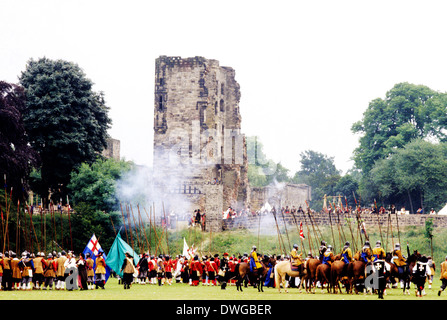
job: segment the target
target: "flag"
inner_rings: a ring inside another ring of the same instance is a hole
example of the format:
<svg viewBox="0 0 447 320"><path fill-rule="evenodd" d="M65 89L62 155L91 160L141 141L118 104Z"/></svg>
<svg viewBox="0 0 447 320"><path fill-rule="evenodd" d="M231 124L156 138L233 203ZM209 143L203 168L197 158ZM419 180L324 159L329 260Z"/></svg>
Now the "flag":
<svg viewBox="0 0 447 320"><path fill-rule="evenodd" d="M186 259L188 259L189 261L190 257L189 248L186 242L185 237L184 239L184 243L182 255L186 257Z"/></svg>
<svg viewBox="0 0 447 320"><path fill-rule="evenodd" d="M139 261L139 256L132 248L129 244L122 239L120 233L118 232L116 237L111 247L106 260L106 264L118 275L123 278L123 273L121 270L125 257L125 253L128 252L132 255L135 265L137 265Z"/></svg>
<svg viewBox="0 0 447 320"><path fill-rule="evenodd" d="M91 238L87 244L83 252L84 255L88 253L89 253L94 262L94 267L93 265L94 270L96 267L96 258L99 252L103 252L103 258L105 259L106 263L106 273L105 278L106 276L106 283L108 279L109 278L111 269L110 268L107 264L107 257L105 253L101 247L98 240L95 235L94 233Z"/></svg>
<svg viewBox="0 0 447 320"><path fill-rule="evenodd" d="M305 239L305 236L304 235L302 222L300 222L300 237L301 239Z"/></svg>

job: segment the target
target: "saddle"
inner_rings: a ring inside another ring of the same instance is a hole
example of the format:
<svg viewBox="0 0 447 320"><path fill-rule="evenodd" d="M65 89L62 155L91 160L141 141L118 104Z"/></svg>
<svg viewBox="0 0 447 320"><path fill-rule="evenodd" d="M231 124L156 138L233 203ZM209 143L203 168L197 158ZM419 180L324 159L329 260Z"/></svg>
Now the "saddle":
<svg viewBox="0 0 447 320"><path fill-rule="evenodd" d="M299 272L300 270L300 266L295 266L291 263L293 262L290 262L291 269L292 271Z"/></svg>

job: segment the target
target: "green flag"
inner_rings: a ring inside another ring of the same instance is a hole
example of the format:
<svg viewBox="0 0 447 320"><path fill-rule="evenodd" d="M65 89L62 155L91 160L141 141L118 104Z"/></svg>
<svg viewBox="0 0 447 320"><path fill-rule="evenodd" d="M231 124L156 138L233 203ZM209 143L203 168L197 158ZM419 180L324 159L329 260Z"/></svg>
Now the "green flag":
<svg viewBox="0 0 447 320"><path fill-rule="evenodd" d="M119 232L118 233L114 241L108 254L107 255L106 264L113 270L121 277L123 276L123 272L121 270L125 257L125 253L128 252L132 255L136 266L139 261L139 257L137 253L122 239Z"/></svg>

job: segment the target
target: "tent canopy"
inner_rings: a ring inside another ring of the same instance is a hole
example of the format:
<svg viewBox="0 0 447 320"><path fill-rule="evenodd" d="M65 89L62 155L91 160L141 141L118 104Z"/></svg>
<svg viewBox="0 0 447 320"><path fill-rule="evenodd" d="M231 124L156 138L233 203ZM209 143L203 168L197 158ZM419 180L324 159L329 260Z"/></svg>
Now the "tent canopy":
<svg viewBox="0 0 447 320"><path fill-rule="evenodd" d="M447 215L447 205L443 207L438 213L438 215Z"/></svg>
<svg viewBox="0 0 447 320"><path fill-rule="evenodd" d="M111 269L115 271L118 276L123 277L123 273L121 270L125 257L125 253L128 252L132 255L136 266L139 261L139 257L137 253L122 239L120 233L118 233L115 239L107 256L106 263Z"/></svg>

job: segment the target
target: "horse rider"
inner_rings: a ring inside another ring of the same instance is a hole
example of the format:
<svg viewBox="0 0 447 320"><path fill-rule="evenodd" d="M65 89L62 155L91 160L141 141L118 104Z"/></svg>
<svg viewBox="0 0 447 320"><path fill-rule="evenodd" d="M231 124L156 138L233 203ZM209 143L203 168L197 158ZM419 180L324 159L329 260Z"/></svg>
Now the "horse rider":
<svg viewBox="0 0 447 320"><path fill-rule="evenodd" d="M302 253L298 254L298 245L294 243L293 248L290 253L291 260L292 266L298 266L302 264L302 259L301 261Z"/></svg>
<svg viewBox="0 0 447 320"><path fill-rule="evenodd" d="M395 247L392 253L393 255L393 261L396 266L398 270L398 274L400 275L405 273L407 265L406 260L406 258L402 255L401 248L400 244L396 242ZM403 286L403 280L401 280L402 284Z"/></svg>
<svg viewBox="0 0 447 320"><path fill-rule="evenodd" d="M362 249L361 254L361 260L362 260L367 264L371 262L371 257L372 253L371 248L369 241L365 241L365 243Z"/></svg>
<svg viewBox="0 0 447 320"><path fill-rule="evenodd" d="M327 265L330 266L331 266L333 259L334 261L334 256L332 251L332 247L333 246L329 245L327 246L327 250L325 250L323 257L323 259L322 263Z"/></svg>
<svg viewBox="0 0 447 320"><path fill-rule="evenodd" d="M323 261L325 251L327 250L327 245L325 241L323 239L320 244L319 251L319 257L320 261Z"/></svg>
<svg viewBox="0 0 447 320"><path fill-rule="evenodd" d="M259 261L258 256L256 250L257 250L256 246L253 246L250 255L250 271L256 272L255 271L263 266L261 264Z"/></svg>
<svg viewBox="0 0 447 320"><path fill-rule="evenodd" d="M381 246L381 241L377 239L375 248L372 249L373 261L375 261L379 258L380 254L381 256L382 254L384 258L386 255L385 251Z"/></svg>
<svg viewBox="0 0 447 320"><path fill-rule="evenodd" d="M342 250L341 260L345 263L343 269L343 274L347 274L347 268L349 263L352 262L353 258L352 253L350 246L350 244L347 240Z"/></svg>

